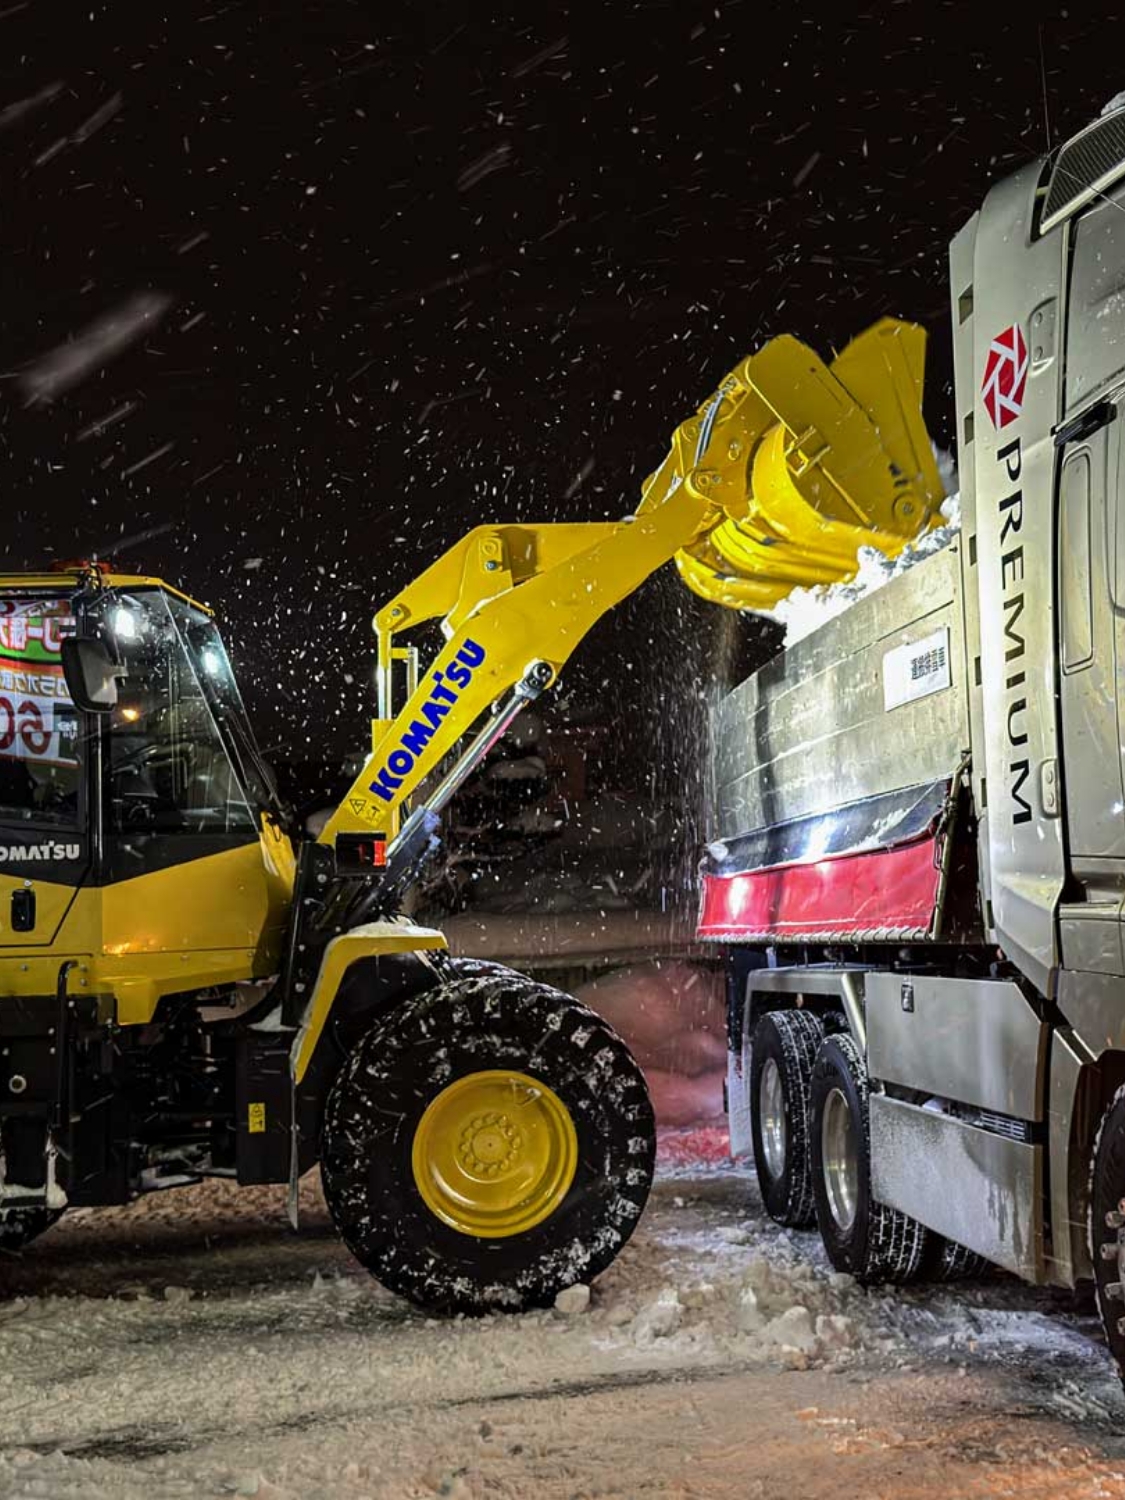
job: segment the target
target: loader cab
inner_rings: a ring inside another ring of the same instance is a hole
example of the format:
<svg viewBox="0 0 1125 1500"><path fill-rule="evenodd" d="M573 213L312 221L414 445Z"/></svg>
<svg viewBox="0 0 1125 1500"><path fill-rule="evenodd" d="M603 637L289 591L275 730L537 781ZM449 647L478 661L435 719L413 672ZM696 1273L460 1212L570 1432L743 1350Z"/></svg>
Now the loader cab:
<svg viewBox="0 0 1125 1500"><path fill-rule="evenodd" d="M257 834L259 816L273 796L218 629L207 611L161 587L105 588L91 598L38 591L0 596L0 823L18 844L49 845L51 866L85 859L92 841L106 866L153 867L170 854L161 845L180 836L217 840Z"/></svg>
<svg viewBox="0 0 1125 1500"><path fill-rule="evenodd" d="M217 950L229 954L222 971L258 969L271 960L261 947L279 945L291 880L291 849L271 813L278 803L270 772L258 749L222 638L210 611L157 580L87 572L59 577L0 579L0 955L33 949L59 958L78 951L126 965L169 966L155 955L211 953L204 964L180 956L186 981L215 963ZM238 865L234 897L221 904L208 895L231 876L231 861ZM139 1011L140 1019L158 996L153 985Z"/></svg>

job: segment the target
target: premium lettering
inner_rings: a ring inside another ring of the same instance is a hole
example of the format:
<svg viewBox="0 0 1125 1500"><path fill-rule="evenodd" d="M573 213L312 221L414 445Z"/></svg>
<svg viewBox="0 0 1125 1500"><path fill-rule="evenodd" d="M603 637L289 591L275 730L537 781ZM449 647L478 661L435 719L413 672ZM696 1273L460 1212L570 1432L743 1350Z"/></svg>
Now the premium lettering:
<svg viewBox="0 0 1125 1500"><path fill-rule="evenodd" d="M1017 542L1000 556L1001 605L1003 616L1004 661L1009 667L1005 688L1007 694L1014 695L1027 679L1024 670L1011 664L1020 663L1026 654L1026 640L1021 623L1026 601L1022 586L1024 578L1024 554L1022 542ZM1006 735L1011 756L1008 766L1008 779L1013 825L1031 822L1034 814L1031 805L1021 794L1030 774L1030 759L1016 753L1028 744L1029 737L1024 721L1028 706L1026 696L1009 696L1006 706ZM1024 514L1022 490L1017 488L999 502L998 511L1001 520L1000 545L1018 536L1022 529ZM1004 464L1007 479L1014 485L1020 478L1023 466L1020 440L1016 438L997 451L997 460Z"/></svg>

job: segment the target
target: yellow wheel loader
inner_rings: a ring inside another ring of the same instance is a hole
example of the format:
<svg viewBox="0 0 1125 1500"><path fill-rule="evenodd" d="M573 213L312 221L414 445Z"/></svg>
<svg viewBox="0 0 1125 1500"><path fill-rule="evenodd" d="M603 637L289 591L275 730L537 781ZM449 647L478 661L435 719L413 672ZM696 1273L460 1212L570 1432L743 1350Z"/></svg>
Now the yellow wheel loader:
<svg viewBox="0 0 1125 1500"><path fill-rule="evenodd" d="M923 334L888 320L856 340L829 366L791 337L774 340L735 369L700 412L681 427L634 514L609 524L484 526L470 533L375 615L377 712L367 763L317 839L298 840L256 745L212 612L163 582L86 563L39 575L0 577L0 1247L25 1244L70 1205L122 1204L140 1193L225 1175L243 1183L288 1183L294 1221L298 1177L319 1161L330 1213L352 1252L385 1285L430 1308L473 1311L548 1304L564 1286L597 1276L628 1239L645 1205L654 1163L654 1119L641 1071L609 1025L570 997L501 967L452 958L441 935L403 915L404 896L438 838L439 813L524 705L549 687L592 623L673 557L690 587L729 607L763 607L801 584L851 576L862 543L895 552L933 520L942 492L920 416ZM424 667L402 633L437 620L444 642Z"/></svg>

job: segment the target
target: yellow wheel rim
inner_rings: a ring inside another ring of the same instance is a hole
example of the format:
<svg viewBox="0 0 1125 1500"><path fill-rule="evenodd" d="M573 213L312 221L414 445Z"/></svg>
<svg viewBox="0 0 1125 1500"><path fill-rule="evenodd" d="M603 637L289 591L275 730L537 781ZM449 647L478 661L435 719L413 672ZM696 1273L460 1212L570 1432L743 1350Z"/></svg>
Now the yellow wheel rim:
<svg viewBox="0 0 1125 1500"><path fill-rule="evenodd" d="M417 1188L430 1211L446 1224L466 1235L484 1238L502 1238L524 1233L548 1218L560 1205L574 1181L578 1157L577 1135L569 1110L549 1087L526 1074L502 1069L472 1073L453 1082L433 1099L419 1122L412 1147L412 1168Z"/></svg>

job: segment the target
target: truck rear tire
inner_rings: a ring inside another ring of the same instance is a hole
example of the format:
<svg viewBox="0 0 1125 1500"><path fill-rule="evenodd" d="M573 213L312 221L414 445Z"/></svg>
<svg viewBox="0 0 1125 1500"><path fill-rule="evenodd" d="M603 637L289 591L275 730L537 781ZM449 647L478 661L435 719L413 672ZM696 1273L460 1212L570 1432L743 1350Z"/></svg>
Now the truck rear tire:
<svg viewBox="0 0 1125 1500"><path fill-rule="evenodd" d="M910 1281L922 1267L929 1232L918 1221L874 1199L871 1192L867 1073L864 1060L852 1036L839 1034L824 1038L814 1065L811 1086L812 1174L817 1223L828 1256L835 1270L848 1273L864 1284Z"/></svg>
<svg viewBox="0 0 1125 1500"><path fill-rule="evenodd" d="M12 1207L0 1208L0 1251L18 1251L48 1230L62 1215L62 1210L34 1206Z"/></svg>
<svg viewBox="0 0 1125 1500"><path fill-rule="evenodd" d="M978 1278L990 1269L990 1264L985 1257L956 1242L930 1231L925 1258L921 1273L922 1279L944 1283Z"/></svg>
<svg viewBox="0 0 1125 1500"><path fill-rule="evenodd" d="M811 1172L809 1113L812 1070L825 1032L820 1019L808 1011L794 1009L767 1013L756 1025L751 1041L750 1108L755 1170L764 1207L774 1221L787 1227L808 1228L816 1221Z"/></svg>
<svg viewBox="0 0 1125 1500"><path fill-rule="evenodd" d="M643 1075L625 1045L602 1019L571 997L513 972L492 967L414 997L383 1018L350 1054L326 1102L321 1158L325 1195L337 1229L353 1254L383 1285L429 1310L477 1313L550 1305L564 1287L592 1280L614 1260L641 1217L651 1184L655 1151L655 1121Z"/></svg>
<svg viewBox="0 0 1125 1500"><path fill-rule="evenodd" d="M1125 1297L1121 1294L1125 1276L1125 1213L1121 1210L1125 1196L1125 1088L1119 1088L1104 1114L1095 1139L1091 1162L1087 1227L1088 1248L1094 1271L1097 1304L1105 1337L1122 1379L1125 1384Z"/></svg>

